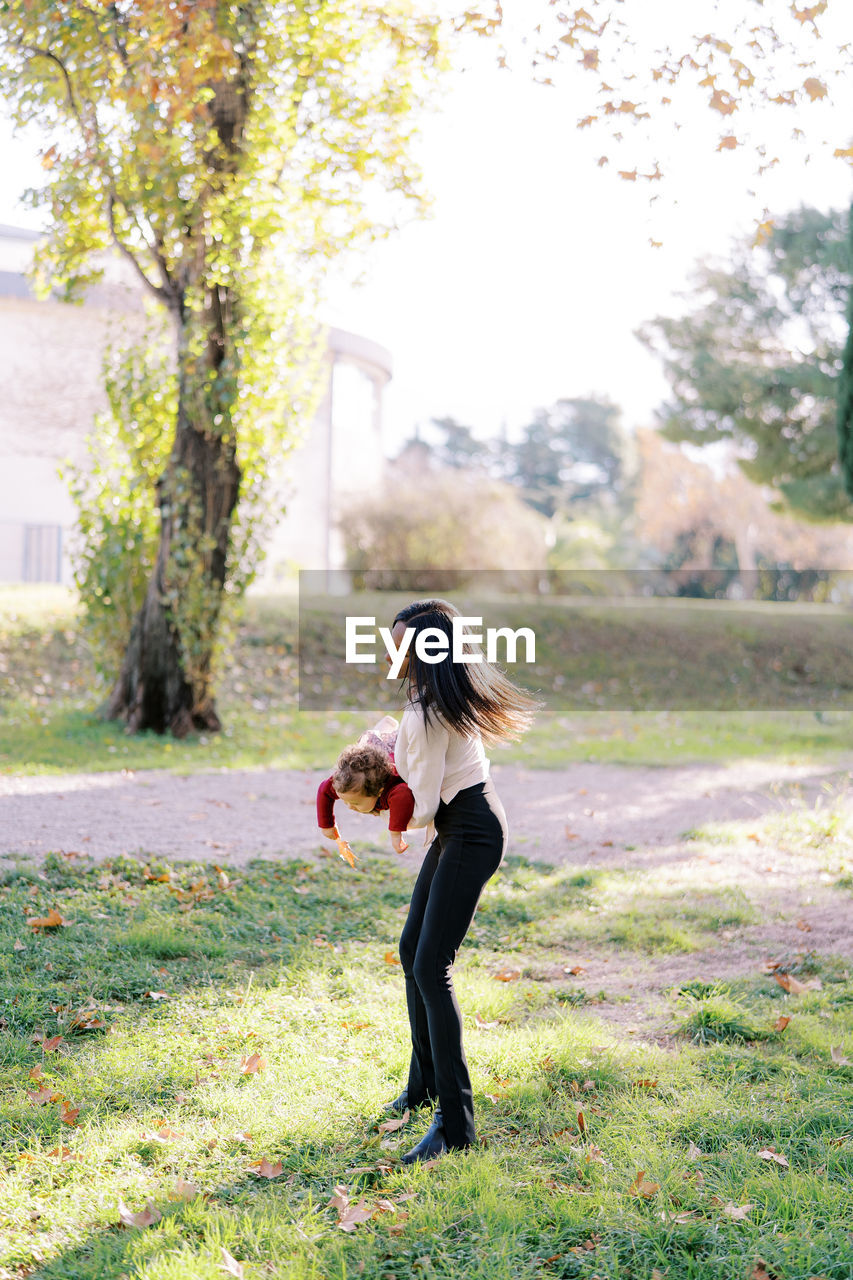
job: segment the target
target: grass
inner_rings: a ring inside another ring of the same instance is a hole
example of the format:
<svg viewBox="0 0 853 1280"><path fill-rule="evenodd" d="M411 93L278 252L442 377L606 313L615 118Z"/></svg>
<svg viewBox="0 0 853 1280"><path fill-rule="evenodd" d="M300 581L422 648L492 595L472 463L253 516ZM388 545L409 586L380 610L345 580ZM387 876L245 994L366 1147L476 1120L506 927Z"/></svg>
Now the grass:
<svg viewBox="0 0 853 1280"><path fill-rule="evenodd" d="M50 856L41 864L8 861L0 885L0 1123L0 1276L71 1280L208 1280L225 1275L223 1249L242 1264L244 1277L487 1278L594 1277L649 1280L655 1269L674 1280L748 1276L760 1257L781 1280L847 1280L853 1268L852 1066L834 1060L833 1046L853 1047L853 978L839 958L814 952L791 957L788 971L822 978L822 988L794 997L764 973L726 984L697 977L668 994L672 1035L628 1035L618 1020L627 995L605 989L589 996L564 969L576 954L578 920L590 922L583 954L612 954L611 937L650 907L656 873L579 872L511 858L489 884L456 968L481 1141L470 1153L444 1157L430 1170L398 1163L430 1121L422 1111L398 1134L378 1130L382 1105L404 1082L408 1056L404 990L395 950L411 887L410 873L386 856L368 852L355 873L332 857L307 863L258 861L223 878L210 866ZM721 920L749 921L754 906L743 892L682 890L682 916L695 941L711 941ZM620 959L629 967L659 953L660 941L650 929L635 929ZM346 1233L330 1200L337 1189L375 1215ZM121 1226L119 1200L134 1214L151 1204L160 1218L148 1227ZM24 922L55 907L67 924L37 931ZM253 1053L265 1060L255 1074L240 1071ZM784 1032L773 1029L782 1012L792 1016ZM642 1169L647 1194L632 1193ZM508 966L517 978L495 981Z"/></svg>
<svg viewBox="0 0 853 1280"><path fill-rule="evenodd" d="M847 896L853 888L851 815L834 792L815 807L798 806L795 784L783 811L738 824L712 824L688 833L697 858L676 865L580 870L512 857L488 885L456 968L480 1139L473 1151L412 1170L398 1161L430 1121L422 1111L399 1132L380 1131L381 1107L404 1083L408 1054L404 988L395 952L411 888L411 873L388 856L369 850L353 872L336 859L254 863L236 870L120 858L94 865L77 855L0 859L0 1280L214 1280L229 1275L317 1280L551 1280L849 1279L853 1271L853 1066L853 979L845 958L808 946L775 956L778 972L822 985L791 995L762 966L762 925L774 914L769 888L761 879L709 877L716 847L783 849L800 861L804 896L817 881ZM127 736L96 716L99 690L68 593L0 589L0 771L30 773L112 769L313 768L328 762L328 739L357 735L371 712L366 705L306 713L296 707L293 609L286 601L251 599L220 693L226 732L185 742ZM492 757L542 768L588 759L645 765L767 757L821 763L851 749L849 711L622 711L602 703L570 713L555 700L523 742ZM670 679L659 663L638 659L637 632L597 604L585 614L592 639L608 630L608 664L633 662L632 678L642 683ZM718 665L755 653L769 610L729 609ZM543 671L554 671L587 623L571 614L573 631L543 628ZM709 957L748 940L753 957L739 977L721 981ZM772 645L800 644L798 609L774 613ZM371 1211L350 1233L341 1229L334 1196ZM577 659L578 679L602 682L594 648ZM43 931L25 923L53 909L66 923ZM132 1215L151 1207L151 1226L122 1226L121 1205ZM703 612L682 601L683 636ZM813 674L824 680L826 657L809 652Z"/></svg>
<svg viewBox="0 0 853 1280"><path fill-rule="evenodd" d="M108 687L99 685L89 652L78 631L76 600L62 588L0 587L0 771L26 773L159 768L184 773L225 768L317 768L327 764L329 738L355 737L381 709L383 687L366 677L358 705L313 711L298 709L295 601L289 597L249 597L233 653L223 672L218 700L226 730L180 742L152 734L126 736L120 724L106 722L97 714ZM840 707L826 709L838 674L835 628L850 626L842 610L827 629L811 626L809 653L823 635L826 641L802 690L816 705L773 709L772 698L763 709L629 710L622 694L609 688L607 672L643 668L636 677L654 707L656 690L661 705L673 681L658 659L665 646L648 643L652 619L635 606L628 626L625 608L598 604L542 613L537 622L541 662L536 671L547 707L522 742L494 750L494 762L557 768L574 761L654 765L708 761L727 763L760 755L791 763L817 763L851 750L853 711ZM753 645L786 652L806 643L808 612L799 606L734 606L729 602L719 615L728 639L739 626ZM668 601L672 635L698 644L696 627L714 617L706 601ZM707 641L709 670L733 673L743 659L737 643L725 645L712 627ZM590 685L589 707L569 710L555 682L568 668L574 688ZM321 614L311 619L318 664L322 667L329 631ZM756 667L740 667L753 681L743 692L744 708L759 699L763 687ZM662 602L656 602L655 635L667 624ZM377 597L367 597L363 608L380 612L389 606ZM708 706L713 705L713 689L703 690ZM638 628L646 628L647 643L639 643ZM610 620L606 645L600 629ZM579 645L579 654L565 650L572 643Z"/></svg>

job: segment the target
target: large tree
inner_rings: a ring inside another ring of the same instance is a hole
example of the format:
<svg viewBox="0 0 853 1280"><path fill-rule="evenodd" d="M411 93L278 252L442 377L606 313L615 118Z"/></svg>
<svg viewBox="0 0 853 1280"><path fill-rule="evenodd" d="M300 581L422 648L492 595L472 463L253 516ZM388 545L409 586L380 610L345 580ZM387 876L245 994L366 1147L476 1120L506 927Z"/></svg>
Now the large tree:
<svg viewBox="0 0 853 1280"><path fill-rule="evenodd" d="M853 520L853 502L846 491L838 457L836 426L836 391L842 359L845 306L851 283L847 254L847 212L824 213L805 207L776 221L767 241L759 250L740 242L726 267L701 264L694 275L687 314L652 319L640 329L640 337L662 357L672 394L658 414L664 438L701 445L730 438L738 447L742 472L754 483L772 486L782 497L774 506L816 521Z"/></svg>
<svg viewBox="0 0 853 1280"><path fill-rule="evenodd" d="M49 231L37 254L41 285L75 301L102 272L104 250L117 249L140 283L170 318L179 393L170 454L157 484L161 536L155 565L109 707L133 729L185 732L219 727L212 687L211 655L234 558L235 517L249 471L260 472L275 438L259 435L259 421L287 410L283 431L292 430L311 405L307 386L292 371L309 367L317 345L311 322L323 260L392 228L407 200L423 201L411 148L419 110L446 59L441 24L426 6L399 0L87 0L4 0L0 5L0 90L19 124L42 127L46 185L30 197L48 215Z"/></svg>

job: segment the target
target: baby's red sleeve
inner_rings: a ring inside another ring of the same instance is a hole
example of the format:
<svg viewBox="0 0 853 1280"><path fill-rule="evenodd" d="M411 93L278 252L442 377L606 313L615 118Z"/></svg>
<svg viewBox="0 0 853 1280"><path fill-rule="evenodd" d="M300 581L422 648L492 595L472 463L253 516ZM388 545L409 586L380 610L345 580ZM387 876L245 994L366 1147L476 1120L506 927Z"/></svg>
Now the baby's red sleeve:
<svg viewBox="0 0 853 1280"><path fill-rule="evenodd" d="M405 832L414 810L414 796L407 784L401 780L391 788L388 794L389 820L389 830L396 832Z"/></svg>
<svg viewBox="0 0 853 1280"><path fill-rule="evenodd" d="M322 829L332 828L335 824L334 815L334 803L339 796L332 785L332 779L330 776L320 784L317 794L317 818L318 826Z"/></svg>

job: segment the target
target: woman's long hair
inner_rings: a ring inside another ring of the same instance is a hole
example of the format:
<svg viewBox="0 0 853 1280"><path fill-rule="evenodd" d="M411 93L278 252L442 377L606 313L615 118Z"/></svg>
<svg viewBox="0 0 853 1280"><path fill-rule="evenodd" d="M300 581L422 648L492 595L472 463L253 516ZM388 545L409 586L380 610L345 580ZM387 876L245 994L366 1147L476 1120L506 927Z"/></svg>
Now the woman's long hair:
<svg viewBox="0 0 853 1280"><path fill-rule="evenodd" d="M536 711L542 704L517 686L495 665L484 660L473 663L457 663L452 660L452 618L461 616L459 610L440 597L412 602L396 614L391 627L400 622L413 629L415 634L408 650L409 659L407 692L409 700L422 706L427 729L433 712L437 712L449 727L461 733L479 732L487 743L518 739L531 725ZM434 627L448 637L448 652L438 663L423 662L415 652L419 633ZM476 653L479 646L466 644L466 652Z"/></svg>

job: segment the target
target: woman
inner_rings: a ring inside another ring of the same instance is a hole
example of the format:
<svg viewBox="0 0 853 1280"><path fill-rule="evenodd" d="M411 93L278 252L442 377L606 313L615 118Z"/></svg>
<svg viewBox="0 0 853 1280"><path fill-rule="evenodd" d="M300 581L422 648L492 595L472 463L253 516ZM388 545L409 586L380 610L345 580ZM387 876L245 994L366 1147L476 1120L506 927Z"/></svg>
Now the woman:
<svg viewBox="0 0 853 1280"><path fill-rule="evenodd" d="M415 809L408 828L435 826L436 831L417 878L400 946L412 1040L412 1053L406 1089L384 1109L393 1115L437 1100L433 1123L421 1142L401 1158L407 1164L434 1158L449 1149L467 1149L475 1140L472 1088L462 1042L462 1019L451 978L453 963L473 918L483 887L503 862L507 841L506 817L490 776L483 743L517 738L530 725L537 703L510 682L498 668L487 662L465 663L452 661L452 618L460 612L441 598L412 602L395 616L391 635L398 650L407 626L415 631L399 674L406 680L407 698L395 745L395 768L414 794ZM430 628L448 636L447 651L439 662L424 662L416 653L418 634Z"/></svg>

